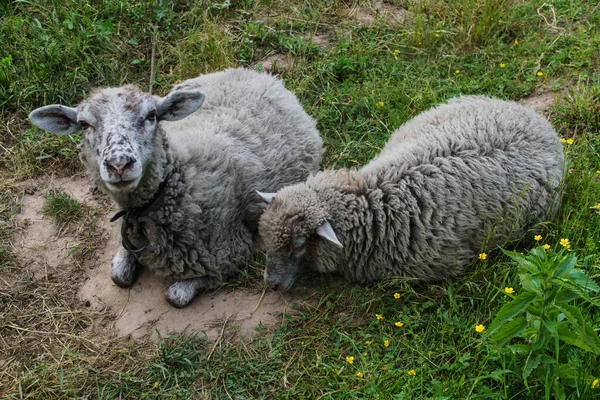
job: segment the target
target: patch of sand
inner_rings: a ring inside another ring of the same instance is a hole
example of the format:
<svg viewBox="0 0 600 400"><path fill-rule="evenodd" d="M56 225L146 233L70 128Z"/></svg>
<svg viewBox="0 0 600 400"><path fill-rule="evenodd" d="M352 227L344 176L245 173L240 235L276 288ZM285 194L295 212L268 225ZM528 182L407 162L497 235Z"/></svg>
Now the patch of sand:
<svg viewBox="0 0 600 400"><path fill-rule="evenodd" d="M280 314L290 310L290 301L298 298L299 291L283 294L268 291L256 309L262 294L241 289L223 288L215 292L201 294L191 305L183 309L176 309L169 305L164 298L165 291L172 282L158 277L148 271L142 271L136 283L129 289L118 288L109 277L110 263L117 250L120 238L119 224L108 222L111 212L107 210L105 197L91 194L90 186L86 178L76 177L24 183L29 187L37 187L24 196L21 213L15 218L18 228L12 243L25 251L18 252L20 264L33 279L42 279L57 269L70 269L75 274L85 274L84 280L78 275L73 284L84 281L78 293L81 300L93 310L109 313L110 317L98 317L93 328L112 335L123 336L129 335L136 340L150 338L157 339L156 331L163 335L180 332L186 328L190 331L201 330L212 340L219 335L226 320L228 331L238 332L243 336L252 336L260 326L271 327L281 320ZM84 257L81 267L74 260L69 251L77 244L77 239L67 233L59 234L52 222L41 214L45 195L49 189L61 189L79 201L99 211L97 223L100 239L94 255ZM101 316L102 312L94 313Z"/></svg>
<svg viewBox="0 0 600 400"><path fill-rule="evenodd" d="M291 58L287 56L280 54L274 54L266 57L260 60L256 65L260 64L263 70L273 73L283 72L291 69L293 62Z"/></svg>
<svg viewBox="0 0 600 400"><path fill-rule="evenodd" d="M533 109L539 112L543 112L547 109L553 106L555 102L555 94L551 92L546 92L544 93L531 95L521 99L521 103L525 106Z"/></svg>
<svg viewBox="0 0 600 400"><path fill-rule="evenodd" d="M314 33L306 34L302 35L303 38L310 41L322 49L324 49L330 46L332 42L332 38L331 37L328 33L322 32L321 33L317 32L318 33Z"/></svg>
<svg viewBox="0 0 600 400"><path fill-rule="evenodd" d="M368 7L365 6L352 8L349 12L349 16L354 17L361 26L371 26L378 18L382 18L385 23L393 26L402 24L410 17L410 13L406 10L400 7L389 4L381 0L376 0Z"/></svg>

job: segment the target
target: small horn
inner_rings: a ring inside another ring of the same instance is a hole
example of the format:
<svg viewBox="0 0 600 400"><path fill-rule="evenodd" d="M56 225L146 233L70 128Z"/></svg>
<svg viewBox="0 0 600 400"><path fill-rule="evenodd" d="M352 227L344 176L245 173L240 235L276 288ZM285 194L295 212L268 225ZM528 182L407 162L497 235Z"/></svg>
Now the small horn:
<svg viewBox="0 0 600 400"><path fill-rule="evenodd" d="M316 228L316 233L321 237L329 241L338 247L343 248L343 246L337 237L329 221L325 220L321 225Z"/></svg>
<svg viewBox="0 0 600 400"><path fill-rule="evenodd" d="M268 204L270 204L272 202L275 197L276 193L264 193L257 190L256 193Z"/></svg>

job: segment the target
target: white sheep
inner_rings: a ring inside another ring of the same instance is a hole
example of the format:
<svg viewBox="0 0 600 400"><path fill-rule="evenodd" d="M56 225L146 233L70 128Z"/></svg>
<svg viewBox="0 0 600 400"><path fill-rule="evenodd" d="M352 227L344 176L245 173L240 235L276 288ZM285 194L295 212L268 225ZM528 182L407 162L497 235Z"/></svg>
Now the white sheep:
<svg viewBox="0 0 600 400"><path fill-rule="evenodd" d="M564 154L556 132L544 117L513 102L475 96L458 98L421 114L398 129L378 156L358 171L347 170L327 171L309 177L306 182L287 187L276 193L260 193L270 205L260 218L259 233L267 258L264 281L274 289L288 289L302 269L311 268L324 273L338 272L353 281L366 282L396 277L432 281L455 275L480 252L518 240L537 223L553 217L559 203L559 185L564 175Z"/></svg>
<svg viewBox="0 0 600 400"><path fill-rule="evenodd" d="M274 190L304 180L310 172L317 170L322 156L322 142L312 118L306 114L294 95L272 76L245 69L230 69L184 81L164 98L154 97L132 86L97 90L75 108L53 105L34 110L29 117L37 127L59 134L69 134L79 130L84 131L79 154L93 184L109 195L122 209L113 219L123 216L122 243L111 265L111 279L122 288L133 285L139 263L158 274L178 280L167 290L166 299L176 307L184 307L202 290L216 288L250 258L259 217L265 207L255 190Z"/></svg>

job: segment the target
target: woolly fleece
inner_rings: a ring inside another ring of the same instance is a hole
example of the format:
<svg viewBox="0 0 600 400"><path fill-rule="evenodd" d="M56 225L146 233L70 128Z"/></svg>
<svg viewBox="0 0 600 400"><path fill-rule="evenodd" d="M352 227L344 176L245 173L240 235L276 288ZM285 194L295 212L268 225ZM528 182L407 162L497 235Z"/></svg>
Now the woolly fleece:
<svg viewBox="0 0 600 400"><path fill-rule="evenodd" d="M518 104L485 97L469 96L451 100L446 104L420 114L395 131L379 155L358 171L342 170L321 172L304 182L280 190L261 218L259 232L267 257L265 280L273 288L288 289L301 269L310 268L323 272L339 272L352 281L365 282L395 277L434 281L458 274L478 253L519 240L537 223L552 218L559 204L559 185L564 175L564 154L556 132L544 117ZM316 234L317 227L322 225L329 222L342 245L341 249Z"/></svg>

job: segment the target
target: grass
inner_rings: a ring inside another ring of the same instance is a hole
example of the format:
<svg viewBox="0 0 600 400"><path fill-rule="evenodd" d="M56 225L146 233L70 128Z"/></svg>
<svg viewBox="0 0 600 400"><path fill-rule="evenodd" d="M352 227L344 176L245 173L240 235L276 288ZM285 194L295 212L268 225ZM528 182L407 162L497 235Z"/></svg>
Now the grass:
<svg viewBox="0 0 600 400"><path fill-rule="evenodd" d="M506 368L507 362L475 328L478 323L488 327L508 298L502 291L507 286L521 291L514 263L497 251L469 266L466 278L435 285L413 287L398 281L367 287L326 284L319 275L306 278L319 294L314 304L301 304L276 328L263 330L252 340L240 341L226 334L216 347L201 334L187 332L142 345L127 340L105 337L91 329L92 322L107 315L96 315L77 299L76 288L82 278L63 270L37 283L20 275L10 237L21 194L18 181L50 174L69 176L82 169L76 156L78 136L53 136L32 128L25 116L34 108L51 103L74 105L93 87L132 83L148 88L153 41L156 52L154 91L163 95L173 83L203 73L238 65L259 69L268 55L294 62L276 64L277 72L317 122L327 148L325 167L360 166L376 155L393 130L417 113L458 94L484 94L515 100L539 92L555 92L558 103L549 110L549 117L563 138L574 140L565 146L569 164L562 205L555 221L546 225L542 240L557 249L560 238L569 238L582 268L598 279L600 216L593 206L600 202L600 54L600 9L594 2L557 0L552 2L507 0L391 1L385 4L403 10L403 23L398 23L367 1L317 1L235 0L209 3L124 1L87 2L41 0L0 3L0 219L0 396L11 398L373 398L508 398L544 398L549 385L541 381L526 381ZM592 354L564 346L565 358L580 371L600 379L600 368ZM54 216L76 217L79 204L57 193L49 196L47 211ZM565 398L594 398L600 391L588 380L581 380L576 387L566 387ZM231 285L260 288L260 267L256 265ZM581 313L599 330L600 317L596 306L581 305ZM317 35L327 39L320 45L310 40Z"/></svg>
<svg viewBox="0 0 600 400"><path fill-rule="evenodd" d="M64 227L80 220L84 217L85 210L84 205L66 193L54 190L50 190L46 196L44 205L42 211L45 215L51 218L58 227Z"/></svg>

